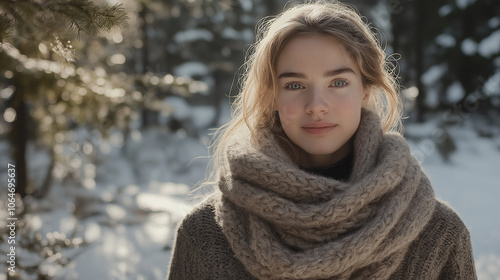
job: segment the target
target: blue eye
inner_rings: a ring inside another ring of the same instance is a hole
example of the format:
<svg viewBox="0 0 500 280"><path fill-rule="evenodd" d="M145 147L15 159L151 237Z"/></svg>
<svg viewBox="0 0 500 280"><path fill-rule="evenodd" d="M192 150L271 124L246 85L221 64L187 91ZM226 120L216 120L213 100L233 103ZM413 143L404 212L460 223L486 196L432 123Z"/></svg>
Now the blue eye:
<svg viewBox="0 0 500 280"><path fill-rule="evenodd" d="M347 81L345 80L335 80L332 85L335 87L343 87L347 85Z"/></svg>
<svg viewBox="0 0 500 280"><path fill-rule="evenodd" d="M289 83L284 87L291 90L295 90L302 89L302 85L300 83L294 82L290 82L292 83Z"/></svg>

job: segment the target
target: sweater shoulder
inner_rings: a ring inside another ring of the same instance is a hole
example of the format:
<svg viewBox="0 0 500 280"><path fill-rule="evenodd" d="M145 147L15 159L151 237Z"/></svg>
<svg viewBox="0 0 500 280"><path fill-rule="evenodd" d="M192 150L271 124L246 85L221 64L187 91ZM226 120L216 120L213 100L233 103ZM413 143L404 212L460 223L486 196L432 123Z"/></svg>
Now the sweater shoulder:
<svg viewBox="0 0 500 280"><path fill-rule="evenodd" d="M470 235L468 230L464 223L456 212L445 202L437 200L432 218L417 238L412 243L398 272L393 275L393 279L476 279L474 269L472 254L472 249L470 245Z"/></svg>
<svg viewBox="0 0 500 280"><path fill-rule="evenodd" d="M434 244L435 248L431 250L440 250L447 251L458 242L461 242L461 239L466 239L470 238L470 234L465 224L454 209L445 202L437 199L433 215L427 225L421 233L417 241L429 245Z"/></svg>
<svg viewBox="0 0 500 280"><path fill-rule="evenodd" d="M433 216L430 221L428 228L435 228L436 225L440 225L445 226L450 234L458 234L464 232L469 232L465 224L454 209L445 202L440 199L436 200L436 205Z"/></svg>
<svg viewBox="0 0 500 280"><path fill-rule="evenodd" d="M215 218L215 211L217 199L212 196L207 199L196 207L184 219L178 229L176 237L176 243L174 247L173 258L170 270L170 276L169 280L186 279L218 279L225 280L254 279L246 271L242 264L236 259L230 245L227 240Z"/></svg>
<svg viewBox="0 0 500 280"><path fill-rule="evenodd" d="M219 233L221 230L219 226L215 220L215 202L214 198L210 197L198 205L184 218L179 227L179 232L188 235L192 238L200 235L201 234Z"/></svg>

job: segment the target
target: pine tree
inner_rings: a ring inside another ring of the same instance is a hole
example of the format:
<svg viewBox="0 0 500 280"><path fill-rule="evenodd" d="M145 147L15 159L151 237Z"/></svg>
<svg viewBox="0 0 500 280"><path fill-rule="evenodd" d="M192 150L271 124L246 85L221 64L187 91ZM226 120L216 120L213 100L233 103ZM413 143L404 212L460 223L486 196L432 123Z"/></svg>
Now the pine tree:
<svg viewBox="0 0 500 280"><path fill-rule="evenodd" d="M401 1L401 12L392 15L392 29L394 38L393 45L395 52L402 54L401 71L404 86L416 85L419 90L417 101L418 121L424 121L426 112L430 110L447 110L461 119L475 111L484 112L499 106L498 87L492 89L485 86L488 79L498 73L497 65L500 58L497 36L500 25L500 20L498 16L500 9L498 2L490 0L480 1L427 1ZM433 73L432 68L441 70Z"/></svg>
<svg viewBox="0 0 500 280"><path fill-rule="evenodd" d="M237 94L238 89L237 84L238 77L235 73L244 61L244 56L254 39L255 24L264 16L276 14L281 10L287 1L283 0L266 1L262 0L245 1L227 0L212 1L208 0L179 1L171 0L138 0L139 11L138 16L141 23L141 37L142 47L139 55L131 58L128 62L140 66L139 70L144 72L163 73L185 76L205 82L208 87L203 93L193 98L186 99L190 105L197 105L210 106L215 109L215 113L209 126L213 127L218 125L221 103L226 102L229 94L233 96ZM171 130L182 129L186 130L189 136L198 137L198 128L194 127L190 120L178 120L172 116L167 124ZM148 125L147 116L154 120L157 116L150 110L143 110L143 125ZM171 93L160 91L151 93L152 98L161 100Z"/></svg>
<svg viewBox="0 0 500 280"><path fill-rule="evenodd" d="M109 123L100 121L106 118L114 119L110 109L105 114L97 115L94 110L118 103L124 98L125 89L114 86L112 82L102 79L99 74L84 68L75 66L75 49L71 42L84 36L92 36L125 25L127 15L120 5L98 5L88 0L47 0L43 1L29 0L2 0L0 4L0 74L0 88L11 88L11 94L2 95L4 101L0 107L2 115L12 117L4 122L11 125L6 128L13 152L12 157L16 166L16 192L23 197L35 191L27 176L26 148L29 140L39 137L53 148L57 141L56 134L64 131L78 123L96 123L104 130ZM50 177L51 169L49 168L46 182Z"/></svg>

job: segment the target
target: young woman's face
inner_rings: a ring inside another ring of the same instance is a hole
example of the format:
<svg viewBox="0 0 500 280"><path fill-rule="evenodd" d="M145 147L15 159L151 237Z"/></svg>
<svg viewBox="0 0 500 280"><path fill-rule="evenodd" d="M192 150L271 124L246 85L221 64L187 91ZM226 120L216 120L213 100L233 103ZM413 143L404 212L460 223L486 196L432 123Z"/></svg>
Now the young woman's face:
<svg viewBox="0 0 500 280"><path fill-rule="evenodd" d="M322 35L313 35L296 37L287 44L278 57L277 70L279 88L277 99L277 110L279 111L280 121L286 135L298 146L304 151L303 159L300 164L307 167L323 166L334 163L348 154L352 149L352 143L351 138L359 126L361 109L368 100L369 90L363 86L360 71L345 48L334 38Z"/></svg>

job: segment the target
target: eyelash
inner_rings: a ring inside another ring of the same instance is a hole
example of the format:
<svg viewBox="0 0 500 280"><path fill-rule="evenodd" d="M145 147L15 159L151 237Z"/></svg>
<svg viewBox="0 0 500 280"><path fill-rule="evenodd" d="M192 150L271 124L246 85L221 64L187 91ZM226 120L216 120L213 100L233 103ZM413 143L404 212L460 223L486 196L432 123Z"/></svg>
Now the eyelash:
<svg viewBox="0 0 500 280"><path fill-rule="evenodd" d="M344 86L338 86L341 88L347 86L348 84L347 80L343 79L338 79L334 81L333 80L332 86L333 84L335 88L336 87L338 87L334 85L339 82L345 83L342 85Z"/></svg>
<svg viewBox="0 0 500 280"><path fill-rule="evenodd" d="M348 84L347 80L343 79L335 79L331 84L333 87L342 88L348 85ZM292 90L298 90L303 88L303 87L300 83L296 82L290 82L285 85L285 89ZM298 85L302 88L291 88L292 85ZM334 84L340 83L338 82L342 82L344 84L341 86L337 86Z"/></svg>
<svg viewBox="0 0 500 280"><path fill-rule="evenodd" d="M300 83L296 82L289 82L291 83L287 83L285 86L285 89L294 90L298 90L296 87L295 89L290 87L293 85L298 85L302 88L299 89L302 89L303 87Z"/></svg>

